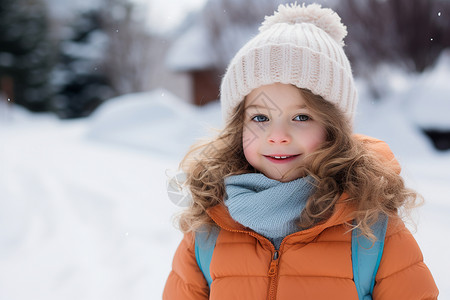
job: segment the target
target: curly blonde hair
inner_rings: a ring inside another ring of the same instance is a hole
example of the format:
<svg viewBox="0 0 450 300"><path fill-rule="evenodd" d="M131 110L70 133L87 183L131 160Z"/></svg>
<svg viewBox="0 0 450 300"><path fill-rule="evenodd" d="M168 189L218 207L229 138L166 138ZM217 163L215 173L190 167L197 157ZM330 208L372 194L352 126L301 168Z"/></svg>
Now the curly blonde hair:
<svg viewBox="0 0 450 300"><path fill-rule="evenodd" d="M309 157L309 163L306 170L315 180L317 187L315 192L308 201L297 223L300 229L309 228L327 219L332 215L335 205L344 193L348 196L344 201L355 209L352 216L355 221L353 229L359 227L363 235L373 240L375 238L370 227L378 220L380 213L388 216L391 220L401 218L400 208L405 215L422 201L422 197L415 191L406 187L403 179L400 175L400 166L393 156L389 158L381 155L369 145L370 141L360 138L352 133L352 128L342 113L332 104L308 90L301 90L302 94L307 105L315 114L326 128L327 134L325 143Z"/></svg>
<svg viewBox="0 0 450 300"><path fill-rule="evenodd" d="M191 193L193 200L190 206L178 216L178 221L180 230L185 233L195 231L204 225L213 225L213 222L206 212L207 209L223 202L223 198L225 194L225 189L224 178L228 176L242 174L256 171L246 160L243 150L242 142L244 107L244 101L239 104L231 118L224 128L216 137L210 140L202 141L197 144L193 145L181 162L179 167L188 175L184 185L188 187Z"/></svg>
<svg viewBox="0 0 450 300"><path fill-rule="evenodd" d="M413 190L406 188L403 180L399 173L399 167L395 160L391 161L382 157L368 147L367 142L352 134L352 129L341 111L328 101L306 89L299 89L306 103L326 129L327 134L326 141L313 153L307 159L306 173L313 177L316 190L308 200L305 208L299 217L298 224L300 230L310 228L328 219L333 213L336 204L345 192L347 196L344 201L354 208L354 221L353 228L359 227L363 235L374 239L370 226L375 223L381 213L393 218L399 218L399 208L404 207L406 211L415 206L420 196ZM206 212L207 209L223 202L225 193L224 177L257 171L247 161L244 155L242 136L244 123L245 101L241 101L224 129L216 137L193 146L181 162L180 167L187 175L186 185L190 190L193 200L190 206L178 216L179 227L183 233L196 231L203 225L213 226L214 223Z"/></svg>

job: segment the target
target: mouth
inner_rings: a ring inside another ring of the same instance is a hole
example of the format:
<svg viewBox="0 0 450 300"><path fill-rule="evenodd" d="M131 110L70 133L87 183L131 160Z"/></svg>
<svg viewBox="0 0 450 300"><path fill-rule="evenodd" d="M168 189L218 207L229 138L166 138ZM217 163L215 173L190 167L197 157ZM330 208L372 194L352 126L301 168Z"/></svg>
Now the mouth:
<svg viewBox="0 0 450 300"><path fill-rule="evenodd" d="M299 156L299 154L295 154L297 155L264 155L265 157L271 161L276 162L288 162L293 160Z"/></svg>

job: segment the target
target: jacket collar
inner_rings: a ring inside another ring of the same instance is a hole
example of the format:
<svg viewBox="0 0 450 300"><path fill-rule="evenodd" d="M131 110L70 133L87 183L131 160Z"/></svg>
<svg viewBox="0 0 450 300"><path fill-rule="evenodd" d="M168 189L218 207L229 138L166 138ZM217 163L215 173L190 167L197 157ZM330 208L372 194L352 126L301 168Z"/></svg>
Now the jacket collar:
<svg viewBox="0 0 450 300"><path fill-rule="evenodd" d="M351 222L353 209L345 203L345 199L347 199L347 195L344 194L339 200L335 207L335 211L331 217L323 223L317 225L311 228L291 234L290 236L295 236L304 242L309 242L316 238L321 232L328 228L339 225ZM250 229L233 220L230 215L227 208L223 203L207 209L208 214L218 226L227 231L247 233L259 237L263 237Z"/></svg>

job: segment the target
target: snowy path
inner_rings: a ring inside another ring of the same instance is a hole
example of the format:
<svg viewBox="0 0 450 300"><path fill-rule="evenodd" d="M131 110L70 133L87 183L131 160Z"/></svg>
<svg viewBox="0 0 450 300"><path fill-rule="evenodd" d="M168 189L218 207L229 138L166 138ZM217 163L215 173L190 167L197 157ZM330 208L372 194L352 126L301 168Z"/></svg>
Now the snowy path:
<svg viewBox="0 0 450 300"><path fill-rule="evenodd" d="M147 153L108 147L82 138L84 123L65 124L45 121L9 131L6 127L1 131L0 138L8 143L3 146L0 162L2 167L0 213L0 222L2 229L0 235L0 299L159 299L170 265L173 253L180 237L171 224L170 217L175 211L175 207L167 200L165 192L165 169L177 166L167 159L153 158Z"/></svg>

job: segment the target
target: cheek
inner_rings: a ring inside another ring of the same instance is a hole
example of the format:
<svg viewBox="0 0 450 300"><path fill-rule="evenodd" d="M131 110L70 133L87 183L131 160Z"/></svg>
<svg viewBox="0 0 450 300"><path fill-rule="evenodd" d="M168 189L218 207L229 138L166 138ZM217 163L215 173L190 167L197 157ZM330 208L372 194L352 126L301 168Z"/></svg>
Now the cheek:
<svg viewBox="0 0 450 300"><path fill-rule="evenodd" d="M258 153L258 139L257 137L252 131L244 129L242 137L243 137L243 139L242 143L243 147L244 155L248 162L253 165L257 157Z"/></svg>
<svg viewBox="0 0 450 300"><path fill-rule="evenodd" d="M309 152L312 152L318 149L321 144L326 141L326 131L324 128L320 127L321 128L316 128L311 134L309 141L310 141L308 147Z"/></svg>

